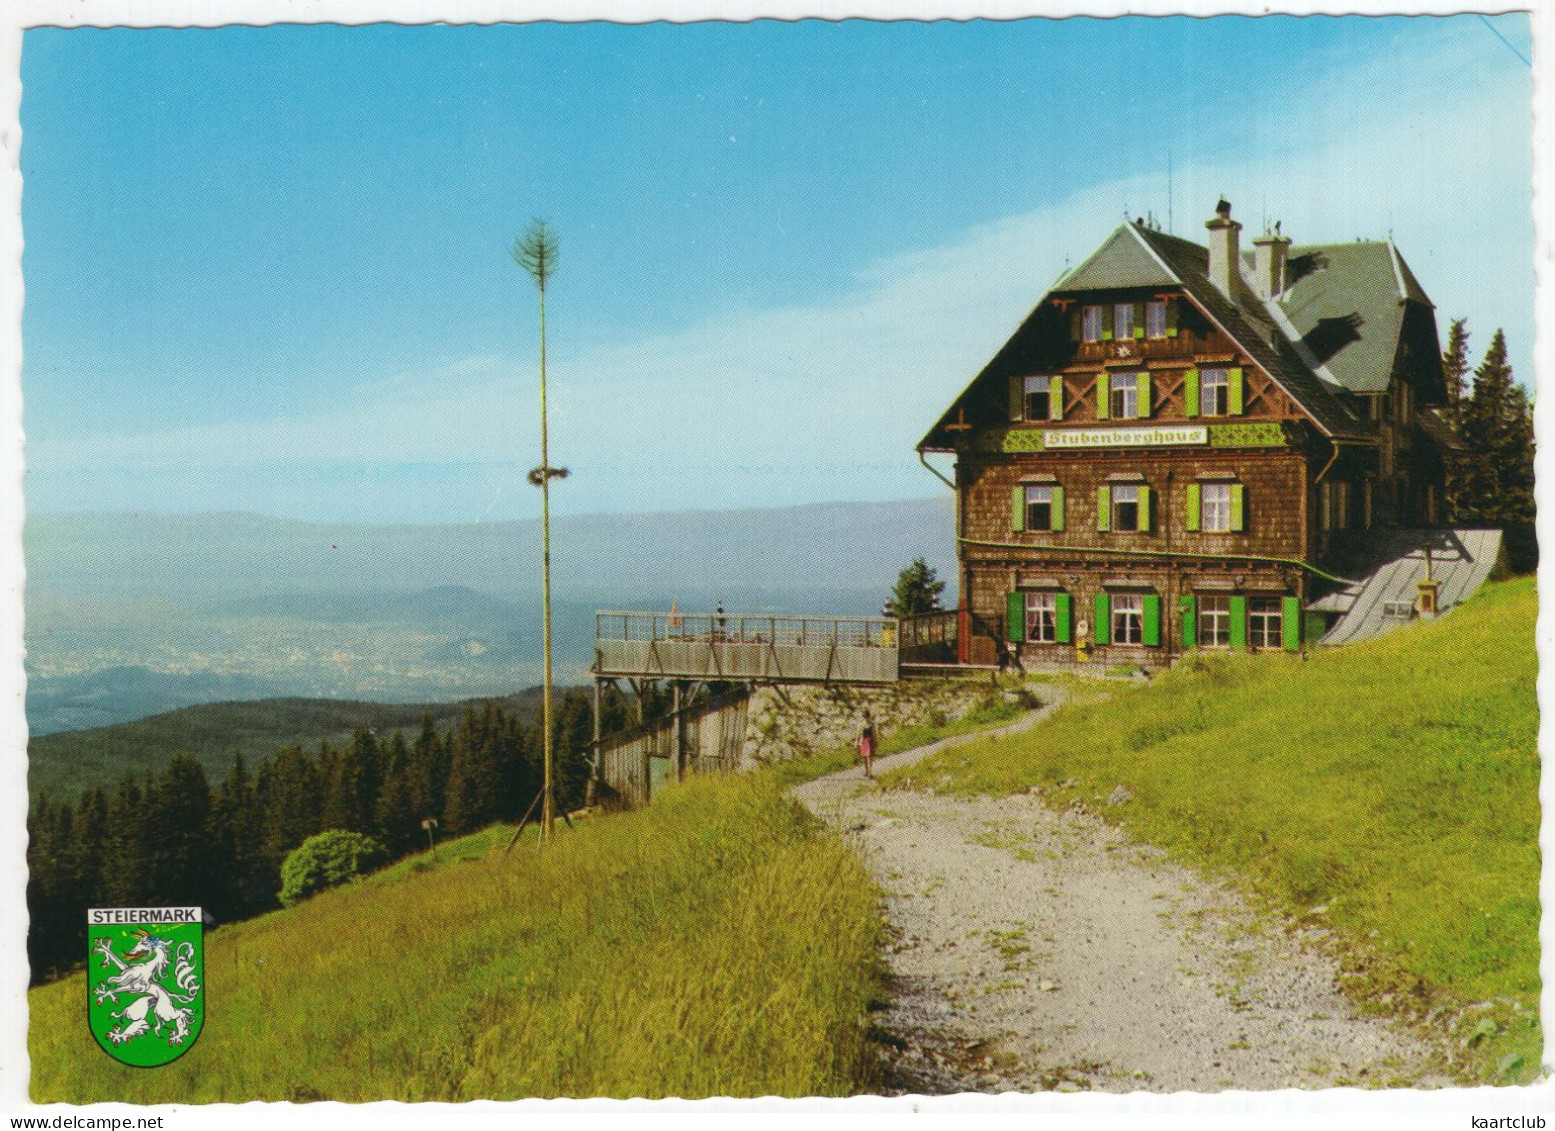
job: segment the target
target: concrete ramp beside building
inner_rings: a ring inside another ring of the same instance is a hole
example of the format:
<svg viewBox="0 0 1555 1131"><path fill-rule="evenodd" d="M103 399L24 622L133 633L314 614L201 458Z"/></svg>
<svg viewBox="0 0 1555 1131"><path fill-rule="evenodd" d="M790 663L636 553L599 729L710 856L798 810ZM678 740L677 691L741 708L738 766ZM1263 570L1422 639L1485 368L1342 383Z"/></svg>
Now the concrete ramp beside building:
<svg viewBox="0 0 1555 1131"><path fill-rule="evenodd" d="M1431 579L1439 585L1438 613L1447 612L1471 595L1487 580L1501 555L1502 531L1493 529L1397 529L1376 531L1364 548L1362 581L1310 603L1307 611L1337 617L1318 643L1325 645L1345 644L1384 633L1421 615L1419 607L1420 583Z"/></svg>

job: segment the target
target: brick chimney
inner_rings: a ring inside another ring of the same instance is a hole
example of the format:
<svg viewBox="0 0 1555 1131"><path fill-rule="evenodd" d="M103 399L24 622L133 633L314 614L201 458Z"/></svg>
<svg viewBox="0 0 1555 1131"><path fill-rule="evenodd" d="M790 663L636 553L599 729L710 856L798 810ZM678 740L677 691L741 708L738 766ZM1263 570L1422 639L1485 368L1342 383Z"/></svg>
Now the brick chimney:
<svg viewBox="0 0 1555 1131"><path fill-rule="evenodd" d="M1266 300L1280 297L1285 288L1288 251L1292 241L1280 234L1280 226L1277 221L1273 234L1267 233L1252 240L1255 251L1254 282L1259 298Z"/></svg>
<svg viewBox="0 0 1555 1131"><path fill-rule="evenodd" d="M1233 282L1239 274L1239 233L1242 227L1240 223L1231 219L1231 204L1222 198L1216 206L1216 216L1205 222L1208 233L1208 274L1210 279L1221 292L1234 301Z"/></svg>

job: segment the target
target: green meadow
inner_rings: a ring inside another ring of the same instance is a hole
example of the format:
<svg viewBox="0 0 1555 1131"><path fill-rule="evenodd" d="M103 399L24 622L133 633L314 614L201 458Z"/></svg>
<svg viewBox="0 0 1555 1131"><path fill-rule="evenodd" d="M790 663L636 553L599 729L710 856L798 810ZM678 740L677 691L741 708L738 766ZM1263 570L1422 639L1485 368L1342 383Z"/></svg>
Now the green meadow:
<svg viewBox="0 0 1555 1131"><path fill-rule="evenodd" d="M153 1072L121 1066L95 1047L83 1021L85 986L81 973L30 992L31 1095L37 1102L237 1102L249 1100L436 1101L567 1096L835 1095L867 1090L872 1070L865 1019L882 992L877 958L883 931L875 890L862 864L839 840L784 795L775 775L762 773L674 785L647 809L560 827L556 841L543 851L531 834L504 853L512 829L494 827L268 916L216 930L207 936L207 1026L196 1044L174 1064Z"/></svg>
<svg viewBox="0 0 1555 1131"><path fill-rule="evenodd" d="M1527 577L1490 586L1440 621L1415 623L1376 640L1308 657L1205 655L1143 685L1080 698L1031 732L967 742L884 778L888 786L998 794L1038 789L1052 806L1082 805L1192 863L1229 877L1274 907L1332 930L1344 952L1351 996L1373 1008L1411 1013L1449 1031L1467 1078L1505 1083L1535 1076L1543 1049L1539 1018L1539 782L1535 586ZM1123 805L1104 804L1120 782L1134 795Z"/></svg>

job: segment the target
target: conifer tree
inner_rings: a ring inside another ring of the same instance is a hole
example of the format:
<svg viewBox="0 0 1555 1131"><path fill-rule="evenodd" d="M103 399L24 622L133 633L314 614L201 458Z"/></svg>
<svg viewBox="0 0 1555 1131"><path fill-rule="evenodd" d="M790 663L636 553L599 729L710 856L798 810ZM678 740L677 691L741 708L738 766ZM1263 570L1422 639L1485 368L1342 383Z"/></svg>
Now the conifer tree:
<svg viewBox="0 0 1555 1131"><path fill-rule="evenodd" d="M1472 396L1460 409L1458 434L1464 450L1454 459L1455 517L1458 522L1498 527L1504 531L1509 565L1519 573L1537 567L1533 466L1535 447L1531 408L1526 393L1514 383L1503 332L1498 328L1480 365L1475 370Z"/></svg>
<svg viewBox="0 0 1555 1131"><path fill-rule="evenodd" d="M409 777L410 752L402 733L397 730L384 750L383 785L378 799L377 824L382 831L381 841L396 859L417 848L420 843L420 817L412 806Z"/></svg>
<svg viewBox="0 0 1555 1131"><path fill-rule="evenodd" d="M150 856L149 846L141 835L147 796L134 774L127 774L119 783L109 803L108 838L110 858L114 861L114 867L107 874L104 885L105 902L106 906L141 906L145 904L144 879L148 873Z"/></svg>
<svg viewBox="0 0 1555 1131"><path fill-rule="evenodd" d="M1469 334L1466 318L1454 319L1450 326L1447 346L1442 355L1443 370L1448 406L1454 410L1466 398L1471 390L1469 379L1470 366L1468 350Z"/></svg>
<svg viewBox="0 0 1555 1131"><path fill-rule="evenodd" d="M218 877L213 869L208 837L212 803L211 794L202 764L190 754L179 752L171 758L147 804L142 836L149 841L149 895L170 905L203 905L214 898L220 901Z"/></svg>
<svg viewBox="0 0 1555 1131"><path fill-rule="evenodd" d="M452 833L465 833L482 827L495 819L499 777L493 747L486 737L486 729L471 708L467 708L450 739L450 763L443 828Z"/></svg>
<svg viewBox="0 0 1555 1131"><path fill-rule="evenodd" d="M946 583L938 578L936 570L928 566L924 557L919 557L901 571L892 593L883 610L886 616L902 618L920 615L936 611L940 608L940 596L946 587Z"/></svg>
<svg viewBox="0 0 1555 1131"><path fill-rule="evenodd" d="M423 715L421 731L412 747L408 774L410 799L418 820L428 818L439 818L444 814L448 769L448 752L446 744L439 737L430 712Z"/></svg>
<svg viewBox="0 0 1555 1131"><path fill-rule="evenodd" d="M266 864L276 869L289 853L309 837L321 831L320 778L317 767L299 745L281 748L268 768L264 814L263 853Z"/></svg>
<svg viewBox="0 0 1555 1131"><path fill-rule="evenodd" d="M211 901L211 912L220 922L252 915L269 906L273 885L271 878L273 870L264 857L262 811L259 806L256 784L249 774L244 754L239 750L214 799L212 815L212 852L226 875L218 897Z"/></svg>

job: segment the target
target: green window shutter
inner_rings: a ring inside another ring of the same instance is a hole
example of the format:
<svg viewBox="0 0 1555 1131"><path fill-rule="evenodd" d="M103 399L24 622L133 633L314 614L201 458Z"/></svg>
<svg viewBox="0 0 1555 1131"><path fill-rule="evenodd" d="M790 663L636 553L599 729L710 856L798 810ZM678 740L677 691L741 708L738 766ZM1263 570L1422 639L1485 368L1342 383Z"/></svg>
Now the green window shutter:
<svg viewBox="0 0 1555 1131"><path fill-rule="evenodd" d="M1200 374L1198 368L1191 368L1185 373L1184 396L1184 415L1190 417L1198 416L1200 409Z"/></svg>
<svg viewBox="0 0 1555 1131"><path fill-rule="evenodd" d="M1075 304L1070 314L1070 337L1072 342L1080 342L1082 338L1083 326L1083 305Z"/></svg>
<svg viewBox="0 0 1555 1131"><path fill-rule="evenodd" d="M1101 340L1105 341L1112 340L1114 336L1113 327L1113 315L1112 304L1105 303L1101 305Z"/></svg>
<svg viewBox="0 0 1555 1131"><path fill-rule="evenodd" d="M1156 594L1145 594L1143 601L1142 643L1147 646L1160 646L1162 638L1161 633L1161 597Z"/></svg>
<svg viewBox="0 0 1555 1131"><path fill-rule="evenodd" d="M1136 374L1136 418L1148 418L1151 414L1152 385L1149 373L1142 371Z"/></svg>
<svg viewBox="0 0 1555 1131"><path fill-rule="evenodd" d="M1096 419L1107 419L1110 411L1110 375L1104 372L1099 375L1096 385Z"/></svg>
<svg viewBox="0 0 1555 1131"><path fill-rule="evenodd" d="M1025 640L1025 595L1019 591L1012 591L1007 595L1006 618L1006 637L1009 642L1019 643Z"/></svg>
<svg viewBox="0 0 1555 1131"><path fill-rule="evenodd" d="M1166 330L1168 338L1174 338L1178 336L1178 320L1180 299L1174 297L1166 300Z"/></svg>
<svg viewBox="0 0 1555 1131"><path fill-rule="evenodd" d="M1302 612L1300 598L1293 596L1284 596L1282 603L1282 647L1288 651L1299 651L1301 642L1301 620Z"/></svg>
<svg viewBox="0 0 1555 1131"><path fill-rule="evenodd" d="M1058 593L1055 598L1056 642L1062 644L1071 644L1073 640L1073 603L1071 595L1067 593Z"/></svg>
<svg viewBox="0 0 1555 1131"><path fill-rule="evenodd" d="M1187 503L1186 530L1193 532L1199 531L1201 526L1201 486L1197 483L1188 483L1187 488Z"/></svg>
<svg viewBox="0 0 1555 1131"><path fill-rule="evenodd" d="M1063 416L1064 378L1056 375L1049 378L1049 420L1061 420Z"/></svg>
<svg viewBox="0 0 1555 1131"><path fill-rule="evenodd" d="M1245 398L1243 369L1239 368L1231 368L1228 373L1228 412L1232 415L1240 415L1244 413L1244 406Z"/></svg>
<svg viewBox="0 0 1555 1131"><path fill-rule="evenodd" d="M1232 595L1229 600L1230 616L1230 642L1232 650L1247 651L1247 598L1243 595Z"/></svg>
<svg viewBox="0 0 1555 1131"><path fill-rule="evenodd" d="M1110 644L1110 600L1108 594L1102 592L1096 594L1094 601L1095 622L1094 635L1097 644Z"/></svg>
<svg viewBox="0 0 1555 1131"><path fill-rule="evenodd" d="M1245 519L1246 512L1245 499L1245 487L1242 483L1231 484L1230 491L1230 529L1237 532L1244 531L1246 526Z"/></svg>
<svg viewBox="0 0 1555 1131"><path fill-rule="evenodd" d="M1151 528L1151 493L1149 487L1141 484L1138 488L1138 518L1137 531L1148 532Z"/></svg>
<svg viewBox="0 0 1555 1131"><path fill-rule="evenodd" d="M1097 488L1097 531L1110 531L1111 507L1111 494L1109 486L1102 485Z"/></svg>
<svg viewBox="0 0 1555 1131"><path fill-rule="evenodd" d="M1182 644L1185 649L1193 649L1197 647L1197 600L1196 595L1182 595L1179 601L1182 630Z"/></svg>
<svg viewBox="0 0 1555 1131"><path fill-rule="evenodd" d="M1145 335L1146 307L1145 302L1136 302L1134 306L1133 325L1133 338L1138 339L1143 339Z"/></svg>
<svg viewBox="0 0 1555 1131"><path fill-rule="evenodd" d="M1012 489L1012 529L1017 532L1025 530L1026 524L1025 487L1018 485Z"/></svg>
<svg viewBox="0 0 1555 1131"><path fill-rule="evenodd" d="M1013 422L1018 422L1024 420L1024 379L1019 376L1011 376L1009 380L1009 419Z"/></svg>
<svg viewBox="0 0 1555 1131"><path fill-rule="evenodd" d="M1051 531L1060 532L1064 530L1065 520L1064 489L1059 486L1053 486L1051 490Z"/></svg>

